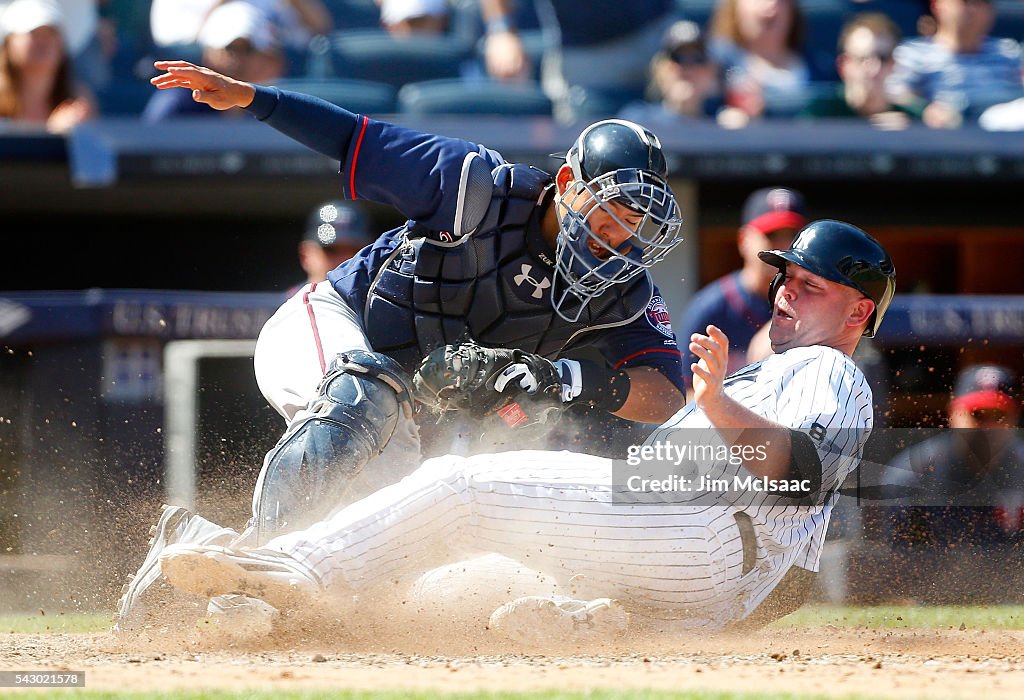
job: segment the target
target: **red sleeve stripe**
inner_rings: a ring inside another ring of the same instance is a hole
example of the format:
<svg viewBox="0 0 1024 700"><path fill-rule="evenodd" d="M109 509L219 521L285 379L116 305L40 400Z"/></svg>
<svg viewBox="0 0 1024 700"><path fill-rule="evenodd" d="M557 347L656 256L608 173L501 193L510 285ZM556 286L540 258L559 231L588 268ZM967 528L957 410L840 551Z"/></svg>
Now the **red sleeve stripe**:
<svg viewBox="0 0 1024 700"><path fill-rule="evenodd" d="M631 360L644 355L652 353L664 353L671 354L681 357L682 356L681 351L661 348L654 349L649 349L637 352L624 358L614 365L614 369L618 369Z"/></svg>
<svg viewBox="0 0 1024 700"><path fill-rule="evenodd" d="M360 132L354 149L352 161L350 169L349 188L349 199L353 200L357 199L355 184L355 177L360 149L368 123L368 117L363 116Z"/></svg>
<svg viewBox="0 0 1024 700"><path fill-rule="evenodd" d="M309 295L316 287L318 283L313 283L303 295L303 302L305 305L310 322L314 341L322 373L326 373L326 365L324 357L322 344L313 308L309 301Z"/></svg>

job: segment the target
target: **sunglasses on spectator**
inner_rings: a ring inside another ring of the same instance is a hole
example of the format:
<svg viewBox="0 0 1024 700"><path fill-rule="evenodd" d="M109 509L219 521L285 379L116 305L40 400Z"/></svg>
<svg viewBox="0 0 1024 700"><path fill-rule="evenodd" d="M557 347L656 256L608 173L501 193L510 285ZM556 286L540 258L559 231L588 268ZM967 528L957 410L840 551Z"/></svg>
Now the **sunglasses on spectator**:
<svg viewBox="0 0 1024 700"><path fill-rule="evenodd" d="M669 58L675 63L682 66L703 65L708 63L708 57L705 51L697 50L686 50L684 51L676 51L669 54Z"/></svg>

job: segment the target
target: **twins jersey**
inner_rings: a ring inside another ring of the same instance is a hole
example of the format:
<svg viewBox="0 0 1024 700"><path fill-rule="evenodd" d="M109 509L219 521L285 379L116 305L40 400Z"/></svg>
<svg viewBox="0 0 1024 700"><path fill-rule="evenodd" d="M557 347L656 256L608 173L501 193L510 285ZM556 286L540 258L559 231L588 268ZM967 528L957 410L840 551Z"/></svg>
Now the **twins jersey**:
<svg viewBox="0 0 1024 700"><path fill-rule="evenodd" d="M356 115L315 97L257 86L254 101L246 110L280 131L341 163L344 194L348 199L366 199L394 207L409 218L405 225L386 233L328 274L328 281L347 304L358 313L373 349L393 357L411 374L430 351L468 336L484 346L515 348L554 359L585 347L595 349L615 369L650 365L683 390L681 359L664 301L647 274L612 288L589 303L577 322L565 321L552 308L554 251L541 232L541 217L555 194L551 175L530 166L505 163L500 153L468 141L425 133Z"/></svg>
<svg viewBox="0 0 1024 700"><path fill-rule="evenodd" d="M837 350L822 346L810 346L792 349L747 366L727 377L723 388L727 395L759 415L810 437L820 460L821 483L813 500L802 502L791 493L756 491L722 494L723 500L750 516L757 537L759 566L780 576L792 565L817 572L827 526L838 488L858 465L873 424L872 394L865 377L849 356ZM674 433L691 429L697 434L714 430L705 414L692 402L655 431L647 441L648 446L670 441ZM775 582L774 575L766 579Z"/></svg>

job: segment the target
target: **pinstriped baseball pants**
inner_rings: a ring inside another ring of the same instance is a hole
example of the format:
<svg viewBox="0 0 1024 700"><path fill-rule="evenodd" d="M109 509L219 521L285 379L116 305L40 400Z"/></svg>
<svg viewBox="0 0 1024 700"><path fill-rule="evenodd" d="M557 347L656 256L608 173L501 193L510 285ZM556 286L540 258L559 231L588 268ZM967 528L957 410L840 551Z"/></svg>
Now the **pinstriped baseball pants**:
<svg viewBox="0 0 1024 700"><path fill-rule="evenodd" d="M612 501L612 460L568 452L520 451L468 457L446 456L429 460L408 477L342 509L328 520L270 541L265 547L285 552L312 568L330 589L357 594L418 577L430 569L488 553L498 553L574 588L580 598L616 597L628 605L691 614L715 614L736 609L744 577L743 541L732 510L725 506L697 506L681 504L625 504Z"/></svg>

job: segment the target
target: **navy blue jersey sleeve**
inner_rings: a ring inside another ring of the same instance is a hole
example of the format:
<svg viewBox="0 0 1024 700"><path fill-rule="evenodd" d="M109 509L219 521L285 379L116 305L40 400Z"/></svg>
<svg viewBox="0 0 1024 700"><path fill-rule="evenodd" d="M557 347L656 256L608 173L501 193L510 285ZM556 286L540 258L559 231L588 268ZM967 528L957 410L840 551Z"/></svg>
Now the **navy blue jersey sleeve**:
<svg viewBox="0 0 1024 700"><path fill-rule="evenodd" d="M671 323L669 311L659 291L655 288L653 297L644 312L629 324L596 332L585 344L598 350L611 366L617 369L626 369L634 367L653 367L669 379L681 392L685 393L681 357Z"/></svg>
<svg viewBox="0 0 1024 700"><path fill-rule="evenodd" d="M692 386L692 372L690 368L690 364L698 362L699 358L689 350L690 338L693 333L705 334L708 324L720 324L725 315L726 305L725 298L718 291L718 285L717 280L698 291L691 299L681 320L680 335L683 347L682 360L682 371L687 387Z"/></svg>
<svg viewBox="0 0 1024 700"><path fill-rule="evenodd" d="M344 191L349 199L366 199L394 206L408 218L431 230L451 232L453 228L463 167L468 155L477 153L493 169L504 162L500 154L468 141L430 134L362 117L342 168Z"/></svg>
<svg viewBox="0 0 1024 700"><path fill-rule="evenodd" d="M257 118L308 147L341 162L344 195L351 200L365 199L394 207L405 216L430 230L451 231L454 222L463 165L470 153L480 155L492 169L505 162L499 153L469 141L426 133L357 115L316 97L274 88L257 87L256 97L247 110Z"/></svg>

